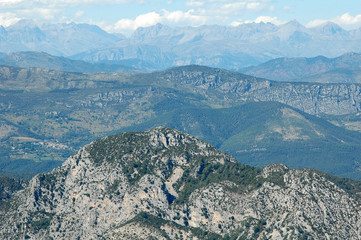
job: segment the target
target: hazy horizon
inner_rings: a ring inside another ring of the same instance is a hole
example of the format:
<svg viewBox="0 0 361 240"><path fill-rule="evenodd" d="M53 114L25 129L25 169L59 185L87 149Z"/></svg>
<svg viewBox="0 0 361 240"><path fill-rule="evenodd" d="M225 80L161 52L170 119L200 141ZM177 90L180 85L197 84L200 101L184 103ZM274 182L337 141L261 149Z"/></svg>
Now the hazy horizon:
<svg viewBox="0 0 361 240"><path fill-rule="evenodd" d="M140 0L136 1L120 0L110 1L88 0L80 0L72 1L66 0L52 1L44 0L40 1L36 0L27 1L23 0L2 0L0 4L0 25L7 27L23 19L30 19L40 23L84 23L96 25L109 32L130 35L136 28L153 26L159 23L171 26L192 26L209 25L236 26L240 24L255 22L268 22L278 25L296 20L306 27L313 27L331 21L348 30L361 27L361 5L355 0L340 2L335 0L329 1L313 1L307 0L303 1L249 0L240 1L230 0L213 0L209 1L201 0L165 1L154 1Z"/></svg>

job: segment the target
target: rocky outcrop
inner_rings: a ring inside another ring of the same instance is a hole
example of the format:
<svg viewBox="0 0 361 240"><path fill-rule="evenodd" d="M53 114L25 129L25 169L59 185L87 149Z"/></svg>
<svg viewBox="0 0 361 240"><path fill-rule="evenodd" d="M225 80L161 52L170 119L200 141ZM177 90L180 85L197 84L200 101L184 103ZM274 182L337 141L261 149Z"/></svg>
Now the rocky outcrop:
<svg viewBox="0 0 361 240"><path fill-rule="evenodd" d="M361 112L361 85L357 84L337 84L303 83L276 82L227 71L220 69L215 69L199 66L186 66L168 70L164 72L147 75L150 77L158 78L163 85L166 82L173 82L187 86L190 89L195 93L203 95L211 102L215 104L236 105L246 101L273 101L283 103L311 114L325 114L340 115Z"/></svg>
<svg viewBox="0 0 361 240"><path fill-rule="evenodd" d="M100 139L86 146L70 158L60 167L49 173L38 175L31 180L27 188L18 192L11 200L6 202L10 208L1 210L0 235L2 239L145 239L152 237L159 239L187 239L236 238L299 239L303 238L326 239L358 239L361 233L360 210L360 199L322 174L312 170L292 170L283 165L273 164L262 170L237 163L232 157L217 150L208 144L188 135L169 128L156 128L146 132L126 133Z"/></svg>

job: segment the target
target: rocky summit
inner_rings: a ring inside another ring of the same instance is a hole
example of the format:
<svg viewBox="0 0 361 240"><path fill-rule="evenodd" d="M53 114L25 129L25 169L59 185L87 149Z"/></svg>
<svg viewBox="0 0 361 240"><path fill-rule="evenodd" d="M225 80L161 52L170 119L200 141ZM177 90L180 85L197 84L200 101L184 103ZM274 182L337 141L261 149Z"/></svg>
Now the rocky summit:
<svg viewBox="0 0 361 240"><path fill-rule="evenodd" d="M288 169L285 165L273 164L261 169L240 164L231 156L221 152L210 145L191 136L169 128L160 127L144 132L125 133L102 138L84 147L58 168L49 173L38 174L24 188L1 200L0 239L359 239L361 232L359 182L337 178L311 169Z"/></svg>

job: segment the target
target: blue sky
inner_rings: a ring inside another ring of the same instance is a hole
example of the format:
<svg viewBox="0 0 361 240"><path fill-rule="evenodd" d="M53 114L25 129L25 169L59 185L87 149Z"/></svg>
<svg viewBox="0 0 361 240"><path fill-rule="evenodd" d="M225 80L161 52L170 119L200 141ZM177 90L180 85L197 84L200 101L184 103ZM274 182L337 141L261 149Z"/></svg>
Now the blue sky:
<svg viewBox="0 0 361 240"><path fill-rule="evenodd" d="M6 27L22 19L32 19L38 22L51 22L55 23L70 22L96 24L110 32L129 34L138 27L145 27L160 23L172 26L197 26L205 24L231 25L236 26L240 24L251 22L271 22L275 24L282 24L292 20L296 20L308 27L319 25L328 21L332 21L347 29L361 28L361 5L360 0L247 0L236 1L232 0L133 0L14 0L0 0L0 24Z"/></svg>

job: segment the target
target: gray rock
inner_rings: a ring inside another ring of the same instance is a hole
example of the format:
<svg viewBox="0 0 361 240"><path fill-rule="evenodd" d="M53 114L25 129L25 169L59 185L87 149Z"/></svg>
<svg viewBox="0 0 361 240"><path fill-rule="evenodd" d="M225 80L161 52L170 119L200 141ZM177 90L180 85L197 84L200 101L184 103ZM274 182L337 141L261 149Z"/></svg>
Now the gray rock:
<svg viewBox="0 0 361 240"><path fill-rule="evenodd" d="M358 239L360 235L360 199L341 188L323 174L310 170L293 170L279 164L270 165L262 170L237 163L231 156L220 152L208 144L178 131L167 128L156 128L146 132L127 133L103 138L86 146L70 158L60 167L49 173L38 175L31 180L27 188L19 192L12 198L8 209L1 208L0 235L2 239L103 239L147 239L151 237L159 239L204 239L211 236L219 238L230 236L241 238L294 239L305 237L317 239Z"/></svg>

